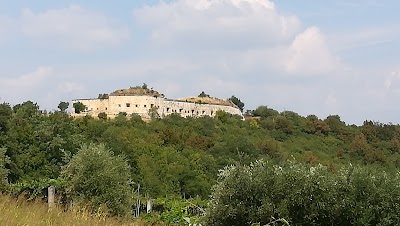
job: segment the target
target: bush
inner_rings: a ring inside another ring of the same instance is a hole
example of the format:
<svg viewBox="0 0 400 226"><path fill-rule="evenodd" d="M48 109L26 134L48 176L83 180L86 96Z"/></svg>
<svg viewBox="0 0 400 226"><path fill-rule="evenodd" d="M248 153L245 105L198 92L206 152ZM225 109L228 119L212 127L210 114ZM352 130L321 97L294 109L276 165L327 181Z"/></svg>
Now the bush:
<svg viewBox="0 0 400 226"><path fill-rule="evenodd" d="M6 191L8 188L9 187L8 183L8 179L9 170L4 166L9 163L9 159L7 155L6 154L6 149L4 148L0 148L0 192Z"/></svg>
<svg viewBox="0 0 400 226"><path fill-rule="evenodd" d="M205 219L206 225L250 225L254 223L266 224L275 219L285 218L293 225L400 225L400 178L399 173L389 173L368 167L350 166L343 167L336 173L332 173L325 166L310 167L306 165L288 161L281 166L262 161L258 161L248 166L234 166L228 167L221 171L218 184L214 187L209 207Z"/></svg>
<svg viewBox="0 0 400 226"><path fill-rule="evenodd" d="M112 214L117 215L124 215L128 214L131 206L131 202L130 173L130 169L128 164L122 157L113 155L113 153L102 144L99 145L92 144L88 145L83 145L78 152L67 165L63 172L63 176L66 180L66 192L76 203L88 206L93 210L97 209L101 204L105 204Z"/></svg>

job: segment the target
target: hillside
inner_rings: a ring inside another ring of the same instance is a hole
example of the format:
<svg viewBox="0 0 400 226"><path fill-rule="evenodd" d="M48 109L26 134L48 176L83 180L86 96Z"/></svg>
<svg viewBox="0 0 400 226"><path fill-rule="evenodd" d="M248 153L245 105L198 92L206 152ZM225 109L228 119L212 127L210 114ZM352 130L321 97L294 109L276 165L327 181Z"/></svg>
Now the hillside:
<svg viewBox="0 0 400 226"><path fill-rule="evenodd" d="M400 162L400 126L370 121L366 120L362 126L348 125L336 115L321 119L313 115L303 116L291 111L279 112L262 105L250 113L246 121L223 112L217 112L217 117L184 118L174 115L144 123L137 115L126 117L121 115L112 120L100 120L89 117L74 119L62 111L43 115L37 105L31 102L26 102L12 107L6 104L0 104L0 156L0 176L8 180L13 186L1 182L0 188L4 190L11 189L15 195L27 193L39 198L44 194L42 189L55 181L63 188L75 190L74 195L81 197L84 189L92 189L94 185L90 183L85 187L72 184L63 185L63 181L75 181L74 176L80 176L79 171L67 170L71 163L77 164L76 170L83 166L89 169L112 169L99 164L108 163L121 167L116 171L98 172L102 175L120 176L128 180L126 186L133 186L132 191L140 184L140 197L150 197L157 200L159 219L169 222L182 223L183 213L174 219L169 211L175 211L179 202L158 200L167 197L183 197L185 200L194 196L207 201L213 191L212 187L218 182L218 171L229 165L247 165L260 159L264 159L279 164L293 160L311 167L321 164L334 173L343 166L350 163L397 173ZM97 153L107 154L85 160L85 149L96 151L86 156L92 156ZM95 173L88 174L83 171L81 175L91 180ZM116 197L112 186L103 192L110 192L111 197ZM86 193L87 199L95 198L96 193ZM115 209L116 214L122 213L123 209ZM182 205L188 208L187 202L183 200ZM102 182L96 186L108 185ZM92 199L100 203L100 199ZM88 146L81 144L94 144ZM207 206L203 203L198 205Z"/></svg>

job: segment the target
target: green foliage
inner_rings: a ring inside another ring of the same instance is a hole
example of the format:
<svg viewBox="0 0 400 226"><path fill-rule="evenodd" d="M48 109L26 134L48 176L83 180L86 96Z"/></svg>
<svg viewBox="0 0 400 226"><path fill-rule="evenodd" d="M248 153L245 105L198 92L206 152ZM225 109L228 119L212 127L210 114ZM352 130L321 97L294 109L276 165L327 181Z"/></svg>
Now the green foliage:
<svg viewBox="0 0 400 226"><path fill-rule="evenodd" d="M69 106L69 102L65 102L61 101L58 106L58 108L59 108L61 112L65 112L68 108Z"/></svg>
<svg viewBox="0 0 400 226"><path fill-rule="evenodd" d="M239 165L227 167L219 173L219 183L214 187L209 208L205 220L207 225L250 225L254 223L266 224L274 219L284 218L294 225L389 225L398 225L400 221L400 208L397 204L400 200L400 174L387 172L370 167L346 166L342 167L335 173L331 172L325 167L321 165L314 167L294 162L288 162L278 165L263 161L259 161L247 166Z"/></svg>
<svg viewBox="0 0 400 226"><path fill-rule="evenodd" d="M148 85L145 83L144 82L141 88L144 89L148 89Z"/></svg>
<svg viewBox="0 0 400 226"><path fill-rule="evenodd" d="M159 119L160 117L160 116L158 112L158 108L154 106L152 107L148 110L148 114L151 119Z"/></svg>
<svg viewBox="0 0 400 226"><path fill-rule="evenodd" d="M75 102L74 104L73 102L73 107L76 114L78 114L84 111L86 107L83 103L79 102Z"/></svg>
<svg viewBox="0 0 400 226"><path fill-rule="evenodd" d="M197 96L200 97L209 97L211 96L207 94L203 91Z"/></svg>
<svg viewBox="0 0 400 226"><path fill-rule="evenodd" d="M204 214L207 202L199 199L183 199L179 197L175 196L170 196L163 198L158 198L153 200L153 211L151 214L147 214L144 218L151 222L163 221L168 224L174 224L185 225L190 222L192 224L200 221L200 216Z"/></svg>
<svg viewBox="0 0 400 226"><path fill-rule="evenodd" d="M255 109L252 113L254 116L258 116L264 118L265 118L278 115L280 113L275 110L271 109L266 106L259 106L259 107Z"/></svg>
<svg viewBox="0 0 400 226"><path fill-rule="evenodd" d="M245 104L238 98L234 96L233 96L229 98L230 102L231 100L232 102L233 103L243 112Z"/></svg>
<svg viewBox="0 0 400 226"><path fill-rule="evenodd" d="M99 94L98 97L98 99L108 99L109 98L109 94Z"/></svg>
<svg viewBox="0 0 400 226"><path fill-rule="evenodd" d="M83 145L76 155L73 156L71 160L66 166L63 172L63 176L66 181L66 190L68 195L77 203L87 204L94 210L101 204L105 204L110 209L111 213L118 215L125 215L129 213L131 201L130 174L129 164L120 156L114 156L113 153L102 144L98 145L92 144L88 145Z"/></svg>
<svg viewBox="0 0 400 226"><path fill-rule="evenodd" d="M18 182L11 185L10 186L10 194L16 197L23 195L28 200L44 199L47 198L47 190L49 186L55 186L57 194L62 194L64 185L64 181L59 179L39 178L41 179L22 181Z"/></svg>
<svg viewBox="0 0 400 226"><path fill-rule="evenodd" d="M98 114L98 118L102 120L107 120L108 117L106 113L104 112L102 112Z"/></svg>
<svg viewBox="0 0 400 226"><path fill-rule="evenodd" d="M0 133L8 131L7 130L7 123L10 118L11 118L13 111L9 104L5 103L1 104L0 105Z"/></svg>
<svg viewBox="0 0 400 226"><path fill-rule="evenodd" d="M10 161L0 168L8 172L8 180L15 190L19 183L26 184L19 190L30 194L40 194L40 187L48 184L40 181L59 178L61 170L76 157L81 145L85 143L102 143L117 156L123 156L129 166L128 171L133 181L141 183L141 193L156 198L174 195L187 198L199 197L206 200L211 192L212 185L216 183L218 170L228 165L249 164L260 158L270 158L273 163L279 164L288 159L296 159L311 166L326 165L328 178L335 179L337 175L330 173L341 171L341 165L350 163L371 166L377 166L388 171L397 170L400 166L400 126L370 121L366 121L360 126L348 126L335 115L322 119L312 115L304 117L290 111L279 112L263 105L249 112L250 120L246 121L221 111L216 113L216 118L207 117L183 118L176 114L148 122L144 122L139 115L126 116L122 113L111 120L99 120L88 116L76 119L60 111L44 115L35 103L28 101L12 107L7 104L0 105L0 146ZM99 196L94 200L89 199L94 193L82 193L80 202L89 201L94 209L100 202ZM281 215L265 214L265 221L251 221L260 225L272 222L272 217L279 220ZM87 160L86 164L92 164L93 160ZM89 182L84 187L89 189ZM240 186L232 183L233 187Z"/></svg>
<svg viewBox="0 0 400 226"><path fill-rule="evenodd" d="M10 163L9 158L6 154L6 149L4 148L0 148L0 193L3 192L7 190L9 185L8 183L8 179L9 169L6 168L6 164L8 164Z"/></svg>

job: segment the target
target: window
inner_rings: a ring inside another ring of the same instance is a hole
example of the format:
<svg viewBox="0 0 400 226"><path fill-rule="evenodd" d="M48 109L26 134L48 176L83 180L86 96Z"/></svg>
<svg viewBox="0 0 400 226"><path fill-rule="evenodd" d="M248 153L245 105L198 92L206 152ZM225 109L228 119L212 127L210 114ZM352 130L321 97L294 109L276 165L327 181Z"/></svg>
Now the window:
<svg viewBox="0 0 400 226"><path fill-rule="evenodd" d="M167 108L167 112L169 112L170 108Z"/></svg>
<svg viewBox="0 0 400 226"><path fill-rule="evenodd" d="M118 104L118 107L121 107L121 104Z"/></svg>
<svg viewBox="0 0 400 226"><path fill-rule="evenodd" d="M144 108L148 107L146 106L148 105L144 105Z"/></svg>
<svg viewBox="0 0 400 226"><path fill-rule="evenodd" d="M179 109L179 112L182 113L183 109Z"/></svg>
<svg viewBox="0 0 400 226"><path fill-rule="evenodd" d="M130 103L126 103L126 107L130 107Z"/></svg>
<svg viewBox="0 0 400 226"><path fill-rule="evenodd" d="M140 106L136 105L134 106L138 108Z"/></svg>
<svg viewBox="0 0 400 226"><path fill-rule="evenodd" d="M205 114L205 111L203 109L202 114Z"/></svg>
<svg viewBox="0 0 400 226"><path fill-rule="evenodd" d="M151 108L155 107L154 106L154 104L151 104Z"/></svg>
<svg viewBox="0 0 400 226"><path fill-rule="evenodd" d="M194 114L194 110L192 110L192 114Z"/></svg>
<svg viewBox="0 0 400 226"><path fill-rule="evenodd" d="M215 112L211 111L211 115L213 115L213 113Z"/></svg>
<svg viewBox="0 0 400 226"><path fill-rule="evenodd" d="M104 109L107 110L107 107Z"/></svg>

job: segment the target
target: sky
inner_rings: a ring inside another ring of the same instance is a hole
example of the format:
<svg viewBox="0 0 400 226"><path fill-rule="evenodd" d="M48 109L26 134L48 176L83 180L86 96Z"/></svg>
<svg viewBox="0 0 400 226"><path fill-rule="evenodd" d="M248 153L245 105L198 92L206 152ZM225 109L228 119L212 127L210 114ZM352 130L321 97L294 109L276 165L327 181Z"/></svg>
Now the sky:
<svg viewBox="0 0 400 226"><path fill-rule="evenodd" d="M42 109L55 110L60 101L82 98L95 98L100 94L145 83L171 98L195 96L202 91L219 98L230 98L233 94L245 103L245 109L254 109L262 104L279 111L293 111L305 116L313 114L323 119L330 115L338 115L348 124L362 124L364 120L372 120L384 123L400 124L400 13L400 1L390 0L328 0L324 1L306 0L297 1L289 0L272 1L268 0L142 0L129 1L87 0L83 1L51 0L0 0L0 101L14 105L29 100L36 102Z"/></svg>

